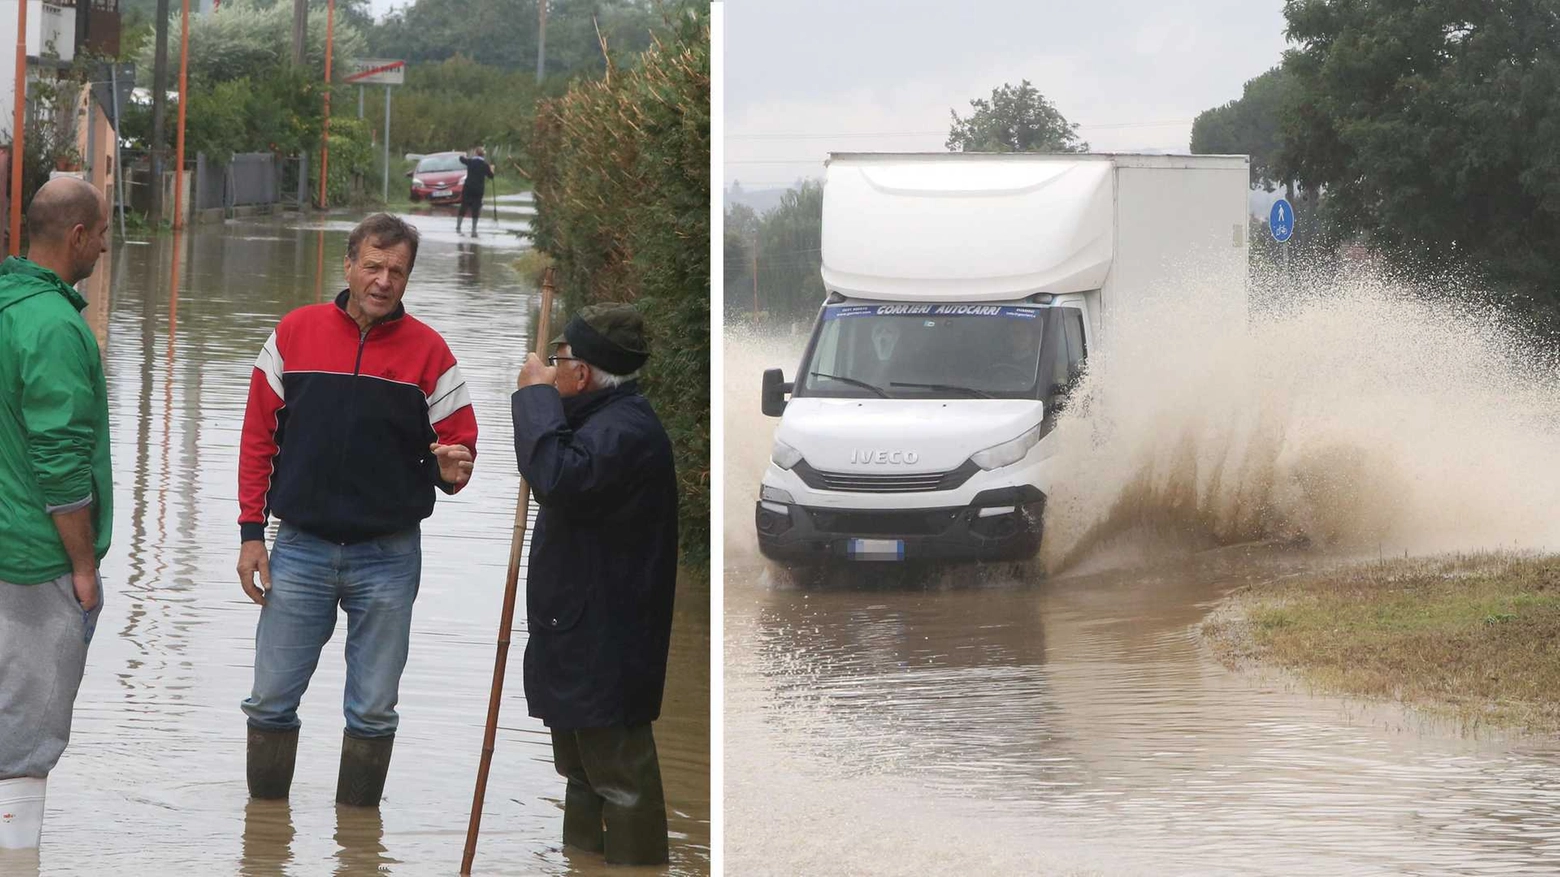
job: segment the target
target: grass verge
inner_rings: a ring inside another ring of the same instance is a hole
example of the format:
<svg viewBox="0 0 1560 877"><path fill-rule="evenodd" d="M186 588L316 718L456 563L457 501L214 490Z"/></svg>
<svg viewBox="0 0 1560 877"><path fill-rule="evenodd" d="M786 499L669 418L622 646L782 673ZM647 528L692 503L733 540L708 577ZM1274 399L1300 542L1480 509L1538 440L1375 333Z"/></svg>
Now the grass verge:
<svg viewBox="0 0 1560 877"><path fill-rule="evenodd" d="M1485 554L1372 563L1263 584L1234 593L1201 627L1218 660L1235 670L1252 664L1282 667L1329 693L1395 701L1456 720L1465 732L1488 726L1542 733L1560 732L1560 556Z"/></svg>

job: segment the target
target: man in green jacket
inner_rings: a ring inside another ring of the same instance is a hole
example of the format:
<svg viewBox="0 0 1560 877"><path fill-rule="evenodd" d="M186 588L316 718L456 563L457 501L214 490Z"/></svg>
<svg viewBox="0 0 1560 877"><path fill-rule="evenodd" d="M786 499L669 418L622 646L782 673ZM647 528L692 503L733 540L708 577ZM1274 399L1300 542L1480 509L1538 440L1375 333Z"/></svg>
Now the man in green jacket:
<svg viewBox="0 0 1560 877"><path fill-rule="evenodd" d="M0 264L0 801L0 848L33 848L39 844L46 779L68 743L73 706L103 596L97 566L110 545L112 505L106 389L98 344L80 313L87 303L72 285L89 276L106 245L109 211L104 197L81 179L62 177L43 185L27 208L28 258L9 258Z"/></svg>

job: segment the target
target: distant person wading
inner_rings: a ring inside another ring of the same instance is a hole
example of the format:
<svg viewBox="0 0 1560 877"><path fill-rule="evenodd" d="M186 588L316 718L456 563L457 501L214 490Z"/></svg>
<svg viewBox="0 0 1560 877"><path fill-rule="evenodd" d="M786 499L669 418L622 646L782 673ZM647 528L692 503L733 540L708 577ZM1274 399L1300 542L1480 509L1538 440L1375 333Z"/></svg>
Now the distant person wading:
<svg viewBox="0 0 1560 877"><path fill-rule="evenodd" d="M457 234L461 233L461 227L464 217L469 214L471 218L471 232L474 237L477 233L477 225L484 199L486 180L495 176L495 172L485 158L485 149L478 145L470 156L464 155L459 157L460 162L468 168L457 218Z"/></svg>

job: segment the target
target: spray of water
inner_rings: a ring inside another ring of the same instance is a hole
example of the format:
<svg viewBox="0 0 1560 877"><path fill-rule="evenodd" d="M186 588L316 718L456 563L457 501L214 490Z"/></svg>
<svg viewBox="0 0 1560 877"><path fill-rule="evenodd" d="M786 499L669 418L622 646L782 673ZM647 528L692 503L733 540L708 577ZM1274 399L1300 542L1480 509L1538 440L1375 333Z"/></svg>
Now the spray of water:
<svg viewBox="0 0 1560 877"><path fill-rule="evenodd" d="M780 420L762 415L760 408L761 373L768 368L781 368L791 380L805 346L804 327L759 331L743 325L729 325L724 329L725 459L725 510L722 535L728 567L755 564L759 558L753 512L762 475L770 457L774 431Z"/></svg>
<svg viewBox="0 0 1560 877"><path fill-rule="evenodd" d="M1118 308L1112 319L1107 355L1095 359L1072 409L1060 421L1055 435L1067 463L1048 503L1043 561L1052 572L1073 566L1123 534L1150 532L1188 547L1284 539L1343 554L1423 553L1476 548L1549 549L1560 545L1560 400L1555 363L1535 354L1496 313L1453 294L1429 300L1375 277L1327 280L1312 279L1251 293L1188 283Z"/></svg>

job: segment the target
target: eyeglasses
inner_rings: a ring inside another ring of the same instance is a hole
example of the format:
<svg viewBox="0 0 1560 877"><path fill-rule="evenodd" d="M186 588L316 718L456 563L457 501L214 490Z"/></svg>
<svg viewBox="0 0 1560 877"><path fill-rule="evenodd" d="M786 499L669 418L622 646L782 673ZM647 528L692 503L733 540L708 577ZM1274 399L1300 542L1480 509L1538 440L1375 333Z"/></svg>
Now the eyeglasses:
<svg viewBox="0 0 1560 877"><path fill-rule="evenodd" d="M549 367L556 367L560 361L584 361L581 359L573 357L568 357L556 355L552 355L547 358L547 363Z"/></svg>

